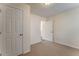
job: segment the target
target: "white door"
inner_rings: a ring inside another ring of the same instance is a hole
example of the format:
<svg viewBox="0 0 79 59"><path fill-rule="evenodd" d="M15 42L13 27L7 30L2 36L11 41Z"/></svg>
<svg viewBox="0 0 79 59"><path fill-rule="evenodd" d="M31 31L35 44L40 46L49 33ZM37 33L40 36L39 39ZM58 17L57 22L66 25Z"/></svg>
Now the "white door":
<svg viewBox="0 0 79 59"><path fill-rule="evenodd" d="M22 45L23 39L23 30L22 21L23 23L22 16L22 10L20 9L12 8L11 12L12 10L12 15L11 13L12 17L12 22L11 20L12 27L11 25L12 31L12 54L14 55L18 55L22 54L23 48L23 43Z"/></svg>
<svg viewBox="0 0 79 59"><path fill-rule="evenodd" d="M23 46L22 44L23 40L23 35L22 28L23 30L22 25L22 10L20 9L10 7L6 7L6 21L5 19L6 23L6 26L5 24L6 28L6 55L17 55L22 54Z"/></svg>
<svg viewBox="0 0 79 59"><path fill-rule="evenodd" d="M16 55L18 55L23 53L23 16L22 18L23 14L23 11L20 9L10 7L6 6L4 6L0 5L0 54L5 55L10 55L8 56L13 55L11 56Z"/></svg>
<svg viewBox="0 0 79 59"><path fill-rule="evenodd" d="M23 13L22 10L18 9L16 9L16 18L15 25L16 29L15 27L16 37L16 51L17 55L24 53L23 52L23 21L22 17L23 19L22 14Z"/></svg>
<svg viewBox="0 0 79 59"><path fill-rule="evenodd" d="M7 10L7 14L6 12L7 15L6 15L8 19L7 19L6 23L7 21L7 32L8 30L7 35L10 35L6 37L8 37L7 42L7 51L6 49L7 53L7 54L12 55L17 55L22 54L23 46L22 41L23 43L23 32L22 28L23 30L22 24L22 20L23 22L22 17L22 11L23 10L19 9L8 7L9 8L5 10ZM10 36L10 40L9 38Z"/></svg>
<svg viewBox="0 0 79 59"><path fill-rule="evenodd" d="M53 20L49 19L47 20L42 20L41 24L42 22L41 27L41 35L43 40L53 41Z"/></svg>

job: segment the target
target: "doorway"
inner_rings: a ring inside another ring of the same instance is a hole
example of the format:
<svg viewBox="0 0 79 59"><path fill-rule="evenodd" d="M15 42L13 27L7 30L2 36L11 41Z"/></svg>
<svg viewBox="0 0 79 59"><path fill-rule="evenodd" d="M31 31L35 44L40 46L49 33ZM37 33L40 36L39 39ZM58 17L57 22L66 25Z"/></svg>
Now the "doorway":
<svg viewBox="0 0 79 59"><path fill-rule="evenodd" d="M53 22L52 18L46 18L46 20L41 20L41 39L43 40L52 41L53 43L53 33L54 35L53 28Z"/></svg>

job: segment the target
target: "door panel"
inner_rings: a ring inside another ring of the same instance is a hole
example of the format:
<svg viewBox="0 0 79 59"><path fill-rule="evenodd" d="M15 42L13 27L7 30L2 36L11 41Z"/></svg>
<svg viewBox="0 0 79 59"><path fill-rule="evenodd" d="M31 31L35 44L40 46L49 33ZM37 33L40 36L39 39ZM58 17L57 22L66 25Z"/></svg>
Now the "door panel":
<svg viewBox="0 0 79 59"><path fill-rule="evenodd" d="M19 35L22 34L22 11L19 9L12 8L12 49L13 55L17 55L22 54L22 48L23 50L22 44L22 39L23 41L22 37L24 37Z"/></svg>
<svg viewBox="0 0 79 59"><path fill-rule="evenodd" d="M17 55L16 52L16 42L17 44L16 39L16 29L15 31L16 28L16 24L15 26L16 22L17 19L16 18L16 15L17 17L16 12L14 8L12 8L12 23L11 21L12 25L12 55Z"/></svg>
<svg viewBox="0 0 79 59"><path fill-rule="evenodd" d="M22 17L22 11L21 10L17 10L16 8L16 12L17 18L16 16L17 19L15 25L16 23L16 37L17 35L16 40L16 53L18 54L22 54L22 48L23 50L22 43L22 39L23 41L22 36L23 38L22 33L23 35L22 28L22 20L23 22Z"/></svg>
<svg viewBox="0 0 79 59"><path fill-rule="evenodd" d="M6 51L7 55L12 55L12 8L8 7L6 7L6 21L5 19L6 23L5 27L6 25Z"/></svg>

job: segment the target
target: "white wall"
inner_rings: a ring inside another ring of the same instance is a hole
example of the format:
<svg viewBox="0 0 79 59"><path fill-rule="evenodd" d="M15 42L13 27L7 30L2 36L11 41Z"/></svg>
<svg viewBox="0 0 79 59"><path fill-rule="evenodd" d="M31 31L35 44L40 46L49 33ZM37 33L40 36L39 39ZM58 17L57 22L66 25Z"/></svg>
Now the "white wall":
<svg viewBox="0 0 79 59"><path fill-rule="evenodd" d="M42 23L41 27L42 25L41 34L43 40L53 41L53 19L51 18L43 18L42 22L41 20Z"/></svg>
<svg viewBox="0 0 79 59"><path fill-rule="evenodd" d="M55 42L66 45L76 48L78 48L79 50L79 8L76 8L69 10L59 14L53 17L54 21L54 38Z"/></svg>
<svg viewBox="0 0 79 59"><path fill-rule="evenodd" d="M31 18L30 16L31 20L31 44L33 44L37 43L41 41L41 32L40 28L41 20L41 16L35 15L36 14L31 14Z"/></svg>

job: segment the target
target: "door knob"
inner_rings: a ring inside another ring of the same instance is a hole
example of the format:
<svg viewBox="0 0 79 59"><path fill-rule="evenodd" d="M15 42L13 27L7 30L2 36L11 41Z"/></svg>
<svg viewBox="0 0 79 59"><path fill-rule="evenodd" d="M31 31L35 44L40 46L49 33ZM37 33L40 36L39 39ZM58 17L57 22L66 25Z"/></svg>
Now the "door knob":
<svg viewBox="0 0 79 59"><path fill-rule="evenodd" d="M20 36L23 36L23 34L20 34Z"/></svg>

